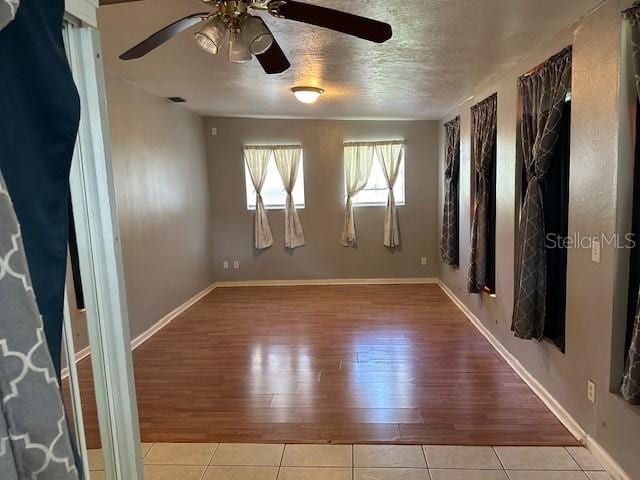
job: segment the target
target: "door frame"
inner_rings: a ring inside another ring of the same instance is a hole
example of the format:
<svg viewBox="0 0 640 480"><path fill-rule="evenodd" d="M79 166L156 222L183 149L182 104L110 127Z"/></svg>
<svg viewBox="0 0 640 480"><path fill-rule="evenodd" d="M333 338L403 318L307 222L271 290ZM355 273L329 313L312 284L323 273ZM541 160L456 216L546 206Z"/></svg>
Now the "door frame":
<svg viewBox="0 0 640 480"><path fill-rule="evenodd" d="M69 22L67 26L68 56L81 101L81 119L70 179L73 213L75 218L80 268L84 288L93 377L106 475L108 480L143 480L138 414L132 363L127 305L112 169L102 54L98 30L80 22Z"/></svg>

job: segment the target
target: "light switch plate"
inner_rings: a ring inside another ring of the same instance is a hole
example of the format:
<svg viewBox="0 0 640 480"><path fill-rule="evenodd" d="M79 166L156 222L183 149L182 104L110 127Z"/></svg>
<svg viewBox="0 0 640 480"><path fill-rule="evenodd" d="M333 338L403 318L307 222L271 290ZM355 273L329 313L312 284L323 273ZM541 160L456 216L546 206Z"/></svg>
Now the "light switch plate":
<svg viewBox="0 0 640 480"><path fill-rule="evenodd" d="M216 137L218 132L216 127L212 127L211 131L211 135Z"/></svg>
<svg viewBox="0 0 640 480"><path fill-rule="evenodd" d="M236 259L233 263L234 270L235 269L239 269L240 267L240 262L237 260Z"/></svg>
<svg viewBox="0 0 640 480"><path fill-rule="evenodd" d="M427 257L422 257L421 260L421 264L422 266L426 266L427 264Z"/></svg>
<svg viewBox="0 0 640 480"><path fill-rule="evenodd" d="M229 262L225 260L224 262L223 260L223 269L228 269L229 267Z"/></svg>
<svg viewBox="0 0 640 480"><path fill-rule="evenodd" d="M600 241L594 240L592 244L592 261L596 263L600 263L601 251L601 245Z"/></svg>

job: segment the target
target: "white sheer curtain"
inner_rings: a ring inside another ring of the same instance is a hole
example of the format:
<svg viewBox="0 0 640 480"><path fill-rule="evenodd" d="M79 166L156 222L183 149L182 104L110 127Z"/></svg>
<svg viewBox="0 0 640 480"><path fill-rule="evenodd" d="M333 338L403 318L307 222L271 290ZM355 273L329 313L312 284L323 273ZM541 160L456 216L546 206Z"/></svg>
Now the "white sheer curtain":
<svg viewBox="0 0 640 480"><path fill-rule="evenodd" d="M374 144L345 144L344 149L344 166L347 195L345 210L345 215L344 226L341 240L343 245L347 247L356 245L357 241L355 227L352 198L366 186L370 175L373 162L374 148Z"/></svg>
<svg viewBox="0 0 640 480"><path fill-rule="evenodd" d="M267 174L268 165L272 152L269 148L258 147L252 148L244 148L244 156L256 194L256 208L254 222L254 245L256 249L265 249L273 245L273 239L261 193Z"/></svg>
<svg viewBox="0 0 640 480"><path fill-rule="evenodd" d="M284 188L287 194L285 209L285 247L292 249L305 245L304 235L296 209L292 193L296 183L300 160L302 156L302 148L297 146L290 147L276 147L273 151L277 168L283 183Z"/></svg>
<svg viewBox="0 0 640 480"><path fill-rule="evenodd" d="M398 221L397 208L393 191L398 175L404 149L404 144L397 142L392 143L376 144L376 153L386 179L388 188L388 197L384 228L384 245L388 247L393 248L400 246L400 234Z"/></svg>

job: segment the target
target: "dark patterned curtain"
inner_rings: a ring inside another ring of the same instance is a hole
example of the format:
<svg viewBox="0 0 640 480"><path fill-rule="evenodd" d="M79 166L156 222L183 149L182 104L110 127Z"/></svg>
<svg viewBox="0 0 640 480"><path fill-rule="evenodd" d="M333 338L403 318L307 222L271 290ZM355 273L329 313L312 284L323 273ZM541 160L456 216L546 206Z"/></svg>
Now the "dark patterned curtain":
<svg viewBox="0 0 640 480"><path fill-rule="evenodd" d="M640 404L640 291L636 305L636 313L635 320L630 348L628 354L625 372L621 392L624 398L629 402L633 404ZM632 47L634 63L636 88L640 99L640 6L636 5L625 12L625 18L630 22L632 37ZM633 188L640 188L636 184ZM640 139L636 139L637 143Z"/></svg>
<svg viewBox="0 0 640 480"><path fill-rule="evenodd" d="M517 337L524 339L541 339L543 335L546 311L546 300L547 280L543 194L542 190L558 139L565 99L571 84L571 49L567 48L547 61L535 71L520 78L518 82L518 87L523 109L521 125L521 135L523 162L527 178L527 186L520 215L517 255L517 266L512 329Z"/></svg>
<svg viewBox="0 0 640 480"><path fill-rule="evenodd" d="M475 205L472 227L471 250L467 289L469 293L480 293L488 283L489 277L489 243L491 236L490 227L491 223L489 206L490 198L490 185L494 164L494 143L496 138L497 122L497 94L494 94L471 108L472 124L472 161L476 172Z"/></svg>
<svg viewBox="0 0 640 480"><path fill-rule="evenodd" d="M76 467L60 391L52 361L47 347L42 320L39 313L27 265L20 228L7 190L0 171L0 306L0 399L0 480L10 480L39 479L44 480L77 480L79 476Z"/></svg>
<svg viewBox="0 0 640 480"><path fill-rule="evenodd" d="M445 190L442 231L440 250L441 258L444 264L455 267L459 266L459 200L458 189L459 173L460 151L460 116L445 124L446 145L445 160L445 170L444 174Z"/></svg>

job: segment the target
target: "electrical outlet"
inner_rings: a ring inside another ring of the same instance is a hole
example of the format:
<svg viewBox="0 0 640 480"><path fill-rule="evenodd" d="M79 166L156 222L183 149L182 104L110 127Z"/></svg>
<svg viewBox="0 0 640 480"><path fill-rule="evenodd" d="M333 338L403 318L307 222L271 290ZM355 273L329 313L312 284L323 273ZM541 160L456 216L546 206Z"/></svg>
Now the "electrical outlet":
<svg viewBox="0 0 640 480"><path fill-rule="evenodd" d="M596 400L596 386L594 382L590 380L588 381L587 390L587 397L590 402L595 404Z"/></svg>
<svg viewBox="0 0 640 480"><path fill-rule="evenodd" d="M223 269L228 269L229 267L229 262L225 260L224 262L223 260Z"/></svg>
<svg viewBox="0 0 640 480"><path fill-rule="evenodd" d="M233 268L236 269L236 270L240 268L240 262L238 260L234 260L233 264Z"/></svg>
<svg viewBox="0 0 640 480"><path fill-rule="evenodd" d="M592 244L592 261L596 263L600 263L601 246L600 241L594 240Z"/></svg>
<svg viewBox="0 0 640 480"><path fill-rule="evenodd" d="M212 127L211 131L211 135L216 137L218 132L216 127Z"/></svg>
<svg viewBox="0 0 640 480"><path fill-rule="evenodd" d="M427 257L422 257L421 260L421 264L422 266L426 266L427 264Z"/></svg>

